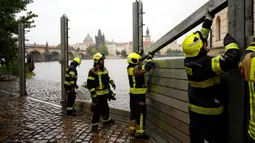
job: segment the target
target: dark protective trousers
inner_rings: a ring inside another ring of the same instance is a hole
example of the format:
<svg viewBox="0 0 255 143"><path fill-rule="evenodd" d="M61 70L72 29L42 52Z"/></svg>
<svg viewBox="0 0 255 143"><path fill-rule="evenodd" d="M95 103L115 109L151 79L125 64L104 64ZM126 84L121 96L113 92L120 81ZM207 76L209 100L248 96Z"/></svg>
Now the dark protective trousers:
<svg viewBox="0 0 255 143"><path fill-rule="evenodd" d="M91 106L91 111L93 114L91 122L92 122L92 126L98 124L100 120L101 115L103 119L103 121L107 121L109 118L109 108L107 100L107 95L101 95L96 98L98 99L95 99Z"/></svg>
<svg viewBox="0 0 255 143"><path fill-rule="evenodd" d="M145 94L142 95L130 94L130 121L135 120L136 124L136 130L145 130L146 118L147 114L146 113L146 106L145 102L146 104Z"/></svg>
<svg viewBox="0 0 255 143"><path fill-rule="evenodd" d="M248 134L248 138L247 143L255 143L255 140L252 139L248 133L246 134Z"/></svg>
<svg viewBox="0 0 255 143"><path fill-rule="evenodd" d="M190 122L190 129L189 127L190 133L190 139L191 143L204 143L204 139L205 140L210 143L227 143L227 135L228 137L227 131L227 127L224 116L223 114L219 115L208 115L198 114L194 112L190 111L189 110Z"/></svg>
<svg viewBox="0 0 255 143"><path fill-rule="evenodd" d="M76 98L76 92L69 93L67 92L66 91L67 95L67 109L68 107L73 108L74 103Z"/></svg>

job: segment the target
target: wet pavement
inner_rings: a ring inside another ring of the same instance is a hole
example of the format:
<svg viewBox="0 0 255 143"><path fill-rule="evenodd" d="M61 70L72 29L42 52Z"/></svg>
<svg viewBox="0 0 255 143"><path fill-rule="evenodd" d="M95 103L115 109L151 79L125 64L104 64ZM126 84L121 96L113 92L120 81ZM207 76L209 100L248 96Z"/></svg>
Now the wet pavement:
<svg viewBox="0 0 255 143"><path fill-rule="evenodd" d="M33 79L26 79L26 85L28 96L31 97L48 102L49 102L60 105L61 97L61 86L60 82L49 81L45 80L35 79L31 78ZM117 93L116 98L118 100L109 102L109 106L112 107L125 110L129 110L129 104L128 100L127 95L122 95L118 94ZM13 92L18 94L19 90L19 84L18 80L12 80L8 81L0 81L0 90L4 90L9 92ZM88 90L80 86L80 87L77 91L77 98L75 99L82 100L91 100L90 95Z"/></svg>
<svg viewBox="0 0 255 143"><path fill-rule="evenodd" d="M111 125L105 126L99 125L99 133L95 133L91 132L90 119L90 115L83 115L79 114L75 117L67 117L62 115L61 108L40 102L38 102L29 97L19 97L5 93L1 92L0 93L0 142L35 142L39 143L54 142L68 142L100 143L104 143L106 142L113 143L113 142L120 143L138 142L142 143L151 141L136 140L132 137L128 135L129 126L125 124L117 123Z"/></svg>

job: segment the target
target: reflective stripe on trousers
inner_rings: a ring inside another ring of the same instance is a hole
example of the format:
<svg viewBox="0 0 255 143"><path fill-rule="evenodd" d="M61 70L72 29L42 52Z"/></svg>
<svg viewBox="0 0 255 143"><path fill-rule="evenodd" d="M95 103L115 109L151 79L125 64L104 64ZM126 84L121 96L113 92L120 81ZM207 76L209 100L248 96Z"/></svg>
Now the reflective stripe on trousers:
<svg viewBox="0 0 255 143"><path fill-rule="evenodd" d="M133 94L146 94L147 92L147 88L130 88L130 93Z"/></svg>
<svg viewBox="0 0 255 143"><path fill-rule="evenodd" d="M217 115L221 114L224 110L223 106L221 106L217 108L210 108L200 107L189 103L188 105L191 111L192 111L199 114L210 115Z"/></svg>

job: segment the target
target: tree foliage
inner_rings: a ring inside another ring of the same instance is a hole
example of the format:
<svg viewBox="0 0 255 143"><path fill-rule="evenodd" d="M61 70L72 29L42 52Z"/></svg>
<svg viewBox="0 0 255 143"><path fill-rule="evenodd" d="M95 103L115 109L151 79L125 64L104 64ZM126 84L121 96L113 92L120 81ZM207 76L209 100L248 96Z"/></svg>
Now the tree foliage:
<svg viewBox="0 0 255 143"><path fill-rule="evenodd" d="M86 51L87 56L88 55L92 55L91 56L98 52L102 53L106 55L109 55L108 48L106 45L101 45L100 47L96 48L92 46L89 46Z"/></svg>
<svg viewBox="0 0 255 143"><path fill-rule="evenodd" d="M92 46L89 46L86 50L86 54L88 55L92 55L91 56L95 54L97 51L95 50L97 49Z"/></svg>
<svg viewBox="0 0 255 143"><path fill-rule="evenodd" d="M105 55L109 55L108 48L106 45L100 45L100 46L97 50L97 52L103 53Z"/></svg>
<svg viewBox="0 0 255 143"><path fill-rule="evenodd" d="M39 16L30 11L26 12L26 14L22 16L16 16L21 12L27 11L27 8L26 8L28 4L33 3L33 0L0 0L0 59L3 61L0 66L6 70L9 73L16 75L18 74L17 57L18 47L17 49L18 37L18 24L23 23L26 30L35 27L35 25L33 25L34 21L33 19ZM0 73L1 75L1 70Z"/></svg>
<svg viewBox="0 0 255 143"><path fill-rule="evenodd" d="M0 46L1 44L0 51L0 56L8 59L9 58L17 55L17 45L18 37L17 39L18 29L18 24L20 23L24 23L25 28L31 28L35 27L33 18L37 17L38 16L31 11L27 11L26 15L18 17L16 15L19 13L27 10L26 7L29 4L33 2L33 0L1 0L0 3Z"/></svg>
<svg viewBox="0 0 255 143"><path fill-rule="evenodd" d="M74 47L73 47L69 45L68 46L69 51L70 50L74 50ZM61 49L61 47L59 43L56 47L56 49Z"/></svg>
<svg viewBox="0 0 255 143"><path fill-rule="evenodd" d="M121 54L117 49L116 51L116 55L120 55Z"/></svg>
<svg viewBox="0 0 255 143"><path fill-rule="evenodd" d="M127 57L127 53L126 50L122 50L121 53L121 54L123 57Z"/></svg>

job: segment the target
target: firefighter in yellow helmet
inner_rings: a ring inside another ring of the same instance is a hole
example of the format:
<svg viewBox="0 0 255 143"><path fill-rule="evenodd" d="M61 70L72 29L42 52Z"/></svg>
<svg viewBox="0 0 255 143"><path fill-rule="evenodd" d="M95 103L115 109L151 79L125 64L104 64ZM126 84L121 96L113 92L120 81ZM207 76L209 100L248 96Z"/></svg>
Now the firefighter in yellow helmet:
<svg viewBox="0 0 255 143"><path fill-rule="evenodd" d="M108 70L104 67L104 61L105 57L104 54L100 53L96 53L93 57L94 64L93 68L91 68L88 74L87 85L88 88L91 94L92 99L91 110L93 114L91 122L92 127L92 131L97 131L101 115L103 120L102 119L103 124L115 123L114 122L114 120L110 118L109 113L109 108L107 100L116 100L115 95L110 89L110 85L115 89L116 87L114 82L109 76Z"/></svg>
<svg viewBox="0 0 255 143"><path fill-rule="evenodd" d="M182 44L182 48L185 56L184 64L189 82L188 90L190 126L190 137L191 143L204 143L204 139L209 142L220 143L226 142L227 133L225 133L224 126L224 114L223 103L226 97L222 91L224 87L221 86L221 74L227 71L238 67L238 63L240 59L240 52L238 46L233 38L227 33L223 41L223 44L225 48L225 54L212 57L207 55L207 40L212 23L212 17L208 12L203 22L201 30L191 34L185 38Z"/></svg>
<svg viewBox="0 0 255 143"><path fill-rule="evenodd" d="M248 83L249 91L248 97L248 101L246 101L249 108L248 109L248 129L247 134L249 135L247 143L254 143L255 141L255 108L254 110L255 104L255 88L254 84L255 80L255 37L248 47L245 52L245 54L242 58L239 64L239 69L242 75Z"/></svg>
<svg viewBox="0 0 255 143"><path fill-rule="evenodd" d="M154 65L153 60L152 62L153 55L150 54L147 59L147 63L145 64L141 64L139 60L141 58L139 54L135 53L132 53L128 55L127 59L128 65L127 70L130 88L130 133L131 135L135 135L136 138L143 138L148 140L149 136L145 134L145 130L146 112L146 101L147 85L145 79L145 73L149 72L153 67Z"/></svg>
<svg viewBox="0 0 255 143"><path fill-rule="evenodd" d="M66 68L65 80L64 84L65 90L67 94L67 105L66 110L67 116L75 116L76 111L74 109L74 107L73 107L76 96L75 87L77 90L78 86L76 82L77 82L77 78L78 74L76 69L81 63L81 62L80 58L74 58L73 60L68 67L69 68Z"/></svg>

